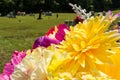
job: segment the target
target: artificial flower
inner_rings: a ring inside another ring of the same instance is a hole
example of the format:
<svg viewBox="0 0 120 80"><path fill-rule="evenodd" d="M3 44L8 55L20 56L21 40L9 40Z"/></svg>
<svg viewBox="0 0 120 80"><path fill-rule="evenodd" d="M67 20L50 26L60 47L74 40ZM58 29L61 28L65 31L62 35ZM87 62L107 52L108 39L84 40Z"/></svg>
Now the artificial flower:
<svg viewBox="0 0 120 80"><path fill-rule="evenodd" d="M80 18L84 20L91 17L92 13L91 12L87 13L86 9L82 9L80 5L78 6L75 4L69 3L69 4L77 15L77 16L82 17Z"/></svg>
<svg viewBox="0 0 120 80"><path fill-rule="evenodd" d="M14 72L14 70L15 66L19 64L26 55L26 51L22 52L16 51L15 50L12 56L12 58L10 62L5 64L3 71L2 75L1 73L0 76L0 80L9 80L10 75Z"/></svg>
<svg viewBox="0 0 120 80"><path fill-rule="evenodd" d="M0 75L0 80L9 80L9 76L3 73L1 74Z"/></svg>
<svg viewBox="0 0 120 80"><path fill-rule="evenodd" d="M67 25L65 24L59 24L57 28L58 28L58 30L55 36L56 39L60 41L64 40L65 35L66 35L65 31L69 31L69 29Z"/></svg>
<svg viewBox="0 0 120 80"><path fill-rule="evenodd" d="M12 80L47 80L48 74L47 68L50 63L50 62L52 58L53 54L52 50L54 50L54 46L53 48L51 47L52 48L47 47L49 48L39 47L35 49L30 53L30 51L28 51L28 55L26 55L26 56L21 62L21 63L16 66L13 73L10 78Z"/></svg>
<svg viewBox="0 0 120 80"><path fill-rule="evenodd" d="M119 48L114 48L110 49L113 51L114 55L110 56L111 60L112 58L113 64L111 65L106 63L104 64L98 65L100 71L101 70L102 71L113 78L117 80L119 80L120 78L119 74L120 76L120 66L119 68L120 64L120 57L119 59L120 55L120 48L118 47Z"/></svg>
<svg viewBox="0 0 120 80"><path fill-rule="evenodd" d="M53 75L54 76L58 75L65 72L69 73L73 76L75 76L78 72L87 71L88 71L93 74L98 74L98 67L95 65L107 63L108 64L113 64L111 59L110 58L111 55L113 55L113 52L109 50L113 47L115 47L120 46L116 41L119 39L120 39L120 33L117 32L119 31L114 31L106 32L111 23L116 19L113 19L117 17L113 16L110 16L112 15L108 14L104 17L105 16L100 16L92 17L86 20L82 23L80 23L74 26L75 27L70 27L70 32L67 32L66 37L65 35L65 40L60 43L60 45L58 45L58 49L60 50L62 56L64 52L65 54L68 56L63 58L63 61L57 62L55 63L53 59L52 62L57 66L51 65L51 67L49 69ZM52 68L51 68L52 66L54 67ZM69 56L69 59L68 57Z"/></svg>
<svg viewBox="0 0 120 80"><path fill-rule="evenodd" d="M52 39L46 36L42 36L38 38L37 38L34 43L33 48L34 49L40 46L47 47L51 45L52 44L58 44L60 42L58 40Z"/></svg>
<svg viewBox="0 0 120 80"><path fill-rule="evenodd" d="M66 30L69 31L69 29L67 25L65 24L59 24L56 28L56 26L51 28L46 34L46 36L50 37L50 38L59 40L60 41L64 40L65 32Z"/></svg>
<svg viewBox="0 0 120 80"><path fill-rule="evenodd" d="M68 26L65 24L59 24L58 27L53 27L47 32L45 36L42 36L36 39L34 43L33 48L34 49L40 46L47 47L51 45L52 44L59 44L63 39L64 41L65 31L65 30L69 30Z"/></svg>
<svg viewBox="0 0 120 80"><path fill-rule="evenodd" d="M114 79L99 71L99 75L95 75L91 74L88 72L80 72L78 73L74 76L71 75L73 74L66 72L64 72L59 75L60 76L55 76L47 80L117 80L115 79Z"/></svg>

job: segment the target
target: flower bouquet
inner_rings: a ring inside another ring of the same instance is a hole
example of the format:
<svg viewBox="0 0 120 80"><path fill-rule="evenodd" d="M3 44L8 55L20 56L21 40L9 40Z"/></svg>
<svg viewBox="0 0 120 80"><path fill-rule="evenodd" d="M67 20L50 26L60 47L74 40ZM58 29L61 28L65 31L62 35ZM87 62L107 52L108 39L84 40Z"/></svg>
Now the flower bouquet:
<svg viewBox="0 0 120 80"><path fill-rule="evenodd" d="M0 80L119 80L120 78L120 58L119 60L120 54L120 44L116 41L120 39L120 33L118 33L118 30L114 30L108 31L109 27L116 18L120 16L120 13L113 15L111 11L108 11L105 16L99 15L101 16L90 16L86 18L84 18L84 21L80 22L77 24L73 26L68 27L66 24L60 24L57 26L51 28L45 35L38 38L35 41L32 49L20 52L18 51L14 51L12 58L9 63L6 63L3 70L3 73L0 74Z"/></svg>

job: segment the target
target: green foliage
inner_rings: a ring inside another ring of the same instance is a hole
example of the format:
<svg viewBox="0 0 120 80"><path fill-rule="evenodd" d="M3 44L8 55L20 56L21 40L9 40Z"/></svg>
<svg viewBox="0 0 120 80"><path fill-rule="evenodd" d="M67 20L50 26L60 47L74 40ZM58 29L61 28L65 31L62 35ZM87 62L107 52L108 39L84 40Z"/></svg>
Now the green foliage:
<svg viewBox="0 0 120 80"><path fill-rule="evenodd" d="M73 20L75 18L75 14L71 13L72 14L68 13L59 13L58 12L59 16L60 17L56 18L56 14L54 12L53 16L42 16L42 19L41 20L37 20L38 16L38 14L35 15L35 17L27 15L28 16L18 16L15 18L0 17L0 72L2 72L3 67L6 62L9 62L10 59L12 54L14 51L15 50L19 50L19 51L31 49L34 42L37 37L44 35L47 31L47 30L53 26L58 25L60 23L64 23L65 20Z"/></svg>
<svg viewBox="0 0 120 80"><path fill-rule="evenodd" d="M11 11L15 10L16 12L19 11L24 11L28 13L32 12L37 13L42 9L44 11L60 12L72 12L72 10L70 6L69 7L68 3L78 4L76 5L81 5L83 9L84 8L88 10L101 11L108 10L119 9L120 7L120 0L0 0L0 13L2 13L2 15L6 15L7 14Z"/></svg>

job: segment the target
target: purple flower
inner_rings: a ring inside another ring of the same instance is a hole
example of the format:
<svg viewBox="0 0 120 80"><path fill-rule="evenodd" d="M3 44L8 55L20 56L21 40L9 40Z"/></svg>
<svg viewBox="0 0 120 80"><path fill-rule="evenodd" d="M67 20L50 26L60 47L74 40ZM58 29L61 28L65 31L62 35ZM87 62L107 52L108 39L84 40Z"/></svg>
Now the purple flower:
<svg viewBox="0 0 120 80"><path fill-rule="evenodd" d="M55 27L53 27L49 30L48 31L45 36L42 36L36 39L34 43L33 48L34 49L40 46L47 47L51 45L52 44L59 44L63 39L64 41L65 34L65 30L69 30L68 26L65 24L59 24L57 27L57 32L55 32ZM53 35L55 38L48 37L50 36L48 35ZM55 33L55 34L54 35L54 33Z"/></svg>
<svg viewBox="0 0 120 80"><path fill-rule="evenodd" d="M51 45L49 44L58 44L60 42L58 40L52 39L46 36L42 36L38 38L37 38L34 43L33 48L34 49L40 46L47 47Z"/></svg>
<svg viewBox="0 0 120 80"><path fill-rule="evenodd" d="M118 19L116 18L120 17L120 13L118 13L115 15L114 16L111 10L109 10L108 13L110 18L113 17L113 20Z"/></svg>
<svg viewBox="0 0 120 80"><path fill-rule="evenodd" d="M110 16L113 16L113 14L111 10L108 11L108 12Z"/></svg>

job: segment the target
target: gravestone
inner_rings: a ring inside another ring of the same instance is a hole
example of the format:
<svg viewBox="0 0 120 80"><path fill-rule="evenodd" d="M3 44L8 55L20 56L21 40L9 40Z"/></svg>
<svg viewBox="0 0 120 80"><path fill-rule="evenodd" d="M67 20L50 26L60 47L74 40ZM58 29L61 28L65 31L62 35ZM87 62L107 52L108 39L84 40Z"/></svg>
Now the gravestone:
<svg viewBox="0 0 120 80"><path fill-rule="evenodd" d="M45 16L52 16L52 12L50 10L49 12L45 12Z"/></svg>
<svg viewBox="0 0 120 80"><path fill-rule="evenodd" d="M14 12L12 11L6 15L8 16L6 17L11 18L16 18L16 16Z"/></svg>
<svg viewBox="0 0 120 80"><path fill-rule="evenodd" d="M72 20L65 20L64 23L69 26L73 26L74 25L74 21Z"/></svg>

